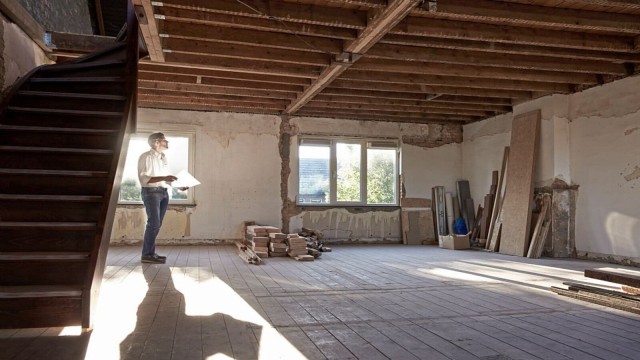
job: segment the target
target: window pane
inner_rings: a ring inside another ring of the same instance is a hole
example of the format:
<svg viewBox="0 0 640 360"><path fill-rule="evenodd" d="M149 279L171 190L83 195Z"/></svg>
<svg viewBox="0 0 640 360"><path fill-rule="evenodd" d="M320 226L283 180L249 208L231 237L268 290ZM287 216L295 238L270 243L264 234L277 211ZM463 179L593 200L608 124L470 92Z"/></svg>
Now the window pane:
<svg viewBox="0 0 640 360"><path fill-rule="evenodd" d="M336 191L337 201L352 202L361 202L361 197L360 189L361 185L361 144L338 143L336 146L337 176Z"/></svg>
<svg viewBox="0 0 640 360"><path fill-rule="evenodd" d="M299 190L298 203L328 203L330 199L329 187L330 187L330 146L311 146L301 145L299 148Z"/></svg>
<svg viewBox="0 0 640 360"><path fill-rule="evenodd" d="M367 149L367 204L396 204L396 149Z"/></svg>
<svg viewBox="0 0 640 360"><path fill-rule="evenodd" d="M130 139L121 185L119 200L125 202L142 202L140 194L141 187L139 182L137 173L138 159L141 154L149 150L150 148L147 142L147 136L135 136ZM171 174L175 174L184 169L188 170L189 160L189 138L185 136L171 136L167 135L166 137L169 142L169 148L164 152L169 160L169 168ZM184 200L188 199L188 193L174 189L170 199L177 200Z"/></svg>

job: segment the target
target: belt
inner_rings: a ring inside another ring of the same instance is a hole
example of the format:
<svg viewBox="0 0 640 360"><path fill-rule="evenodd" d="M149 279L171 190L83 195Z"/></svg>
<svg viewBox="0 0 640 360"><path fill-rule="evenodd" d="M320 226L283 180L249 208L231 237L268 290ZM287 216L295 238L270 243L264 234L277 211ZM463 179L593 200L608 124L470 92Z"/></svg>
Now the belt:
<svg viewBox="0 0 640 360"><path fill-rule="evenodd" d="M142 187L142 189L158 190L162 189L166 189L165 187L159 186L157 187Z"/></svg>

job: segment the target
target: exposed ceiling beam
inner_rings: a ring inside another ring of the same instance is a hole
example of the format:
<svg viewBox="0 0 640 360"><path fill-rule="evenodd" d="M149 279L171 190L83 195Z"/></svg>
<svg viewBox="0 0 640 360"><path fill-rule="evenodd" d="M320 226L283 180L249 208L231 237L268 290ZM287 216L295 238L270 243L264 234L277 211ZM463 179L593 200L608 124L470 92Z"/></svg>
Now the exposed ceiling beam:
<svg viewBox="0 0 640 360"><path fill-rule="evenodd" d="M139 91L143 93L145 89L154 89L178 92L179 93L196 93L209 94L232 95L257 97L266 98L282 99L293 100L296 96L296 92L282 92L258 89L236 88L221 86L196 84L192 84L165 82L160 82L152 80L139 80L138 85Z"/></svg>
<svg viewBox="0 0 640 360"><path fill-rule="evenodd" d="M164 62L164 56L157 27L156 20L153 15L153 7L151 4L151 0L133 0L138 18L142 34L151 60L158 62Z"/></svg>
<svg viewBox="0 0 640 360"><path fill-rule="evenodd" d="M345 52L357 54L364 53L389 31L393 27L399 22L418 4L419 0L395 0L389 4L387 8L377 13L364 30L357 36L359 37L344 48ZM346 65L335 62L320 75L313 84L306 89L303 93L286 108L285 113L292 114L303 106L307 102L328 85L337 77L346 70ZM350 63L357 60L357 58L351 58Z"/></svg>

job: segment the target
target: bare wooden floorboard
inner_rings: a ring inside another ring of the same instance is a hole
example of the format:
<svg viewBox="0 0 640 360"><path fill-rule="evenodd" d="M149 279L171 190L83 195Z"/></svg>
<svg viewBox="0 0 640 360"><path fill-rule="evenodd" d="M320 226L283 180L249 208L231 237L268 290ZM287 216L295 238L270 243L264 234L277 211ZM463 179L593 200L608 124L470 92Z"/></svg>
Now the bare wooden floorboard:
<svg viewBox="0 0 640 360"><path fill-rule="evenodd" d="M583 278L582 271L599 265L593 262L555 259L529 259L479 251L451 251L432 246L371 245L367 246L333 246L334 250L311 262L299 262L289 258L268 258L259 266L247 264L237 255L235 246L162 246L157 252L168 257L166 264L140 264L140 246L115 246L109 251L95 328L84 336L60 336L61 328L0 330L0 349L11 359L56 359L54 350L72 360L82 358L86 348L87 359L201 359L222 357L238 359L324 359L535 360L633 359L640 351L640 316L560 296L548 290L549 286L561 286L563 281L596 281Z"/></svg>

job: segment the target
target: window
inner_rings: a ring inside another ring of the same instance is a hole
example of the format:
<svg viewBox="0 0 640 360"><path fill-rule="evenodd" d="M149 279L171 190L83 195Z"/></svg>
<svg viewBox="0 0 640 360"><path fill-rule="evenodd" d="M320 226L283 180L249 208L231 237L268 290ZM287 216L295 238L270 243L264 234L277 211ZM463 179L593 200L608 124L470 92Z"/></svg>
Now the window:
<svg viewBox="0 0 640 360"><path fill-rule="evenodd" d="M397 205L398 193L398 146L396 141L369 141L362 139L326 139L301 137L299 144L299 185L297 203L305 205L323 204L344 205Z"/></svg>
<svg viewBox="0 0 640 360"><path fill-rule="evenodd" d="M131 136L128 149L121 185L119 197L119 203L123 204L142 203L140 192L141 188L138 178L137 169L139 156L150 149L147 140L150 133L140 133ZM169 160L169 166L171 173L175 175L182 170L186 170L193 174L193 134L175 134L168 132L163 132L169 142L169 149L164 152ZM193 189L182 191L173 188L170 194L170 203L175 204L193 204Z"/></svg>

